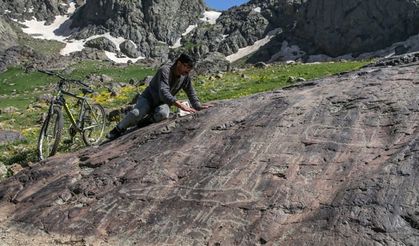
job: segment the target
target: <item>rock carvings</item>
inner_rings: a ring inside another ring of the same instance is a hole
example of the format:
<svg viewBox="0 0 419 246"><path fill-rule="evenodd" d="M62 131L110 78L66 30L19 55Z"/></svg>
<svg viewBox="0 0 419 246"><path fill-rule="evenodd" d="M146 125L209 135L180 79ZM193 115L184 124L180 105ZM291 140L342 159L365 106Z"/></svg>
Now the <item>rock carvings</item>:
<svg viewBox="0 0 419 246"><path fill-rule="evenodd" d="M269 93L264 93L232 101L220 101L214 108L181 118L170 120L135 131L107 144L68 155L61 155L37 164L0 184L0 243L30 243L84 245L91 243L99 245L346 245L415 245L419 244L418 166L419 64L413 63L392 67L368 67L360 71L309 82Z"/></svg>

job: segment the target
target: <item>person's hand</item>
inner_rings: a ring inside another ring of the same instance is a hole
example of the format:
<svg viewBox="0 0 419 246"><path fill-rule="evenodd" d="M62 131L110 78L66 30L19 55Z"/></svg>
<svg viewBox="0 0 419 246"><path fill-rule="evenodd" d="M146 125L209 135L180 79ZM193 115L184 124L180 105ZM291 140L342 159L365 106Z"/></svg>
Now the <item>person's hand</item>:
<svg viewBox="0 0 419 246"><path fill-rule="evenodd" d="M194 113L198 111L196 110L195 109L188 106L178 101L176 101L175 104L178 108L186 112Z"/></svg>

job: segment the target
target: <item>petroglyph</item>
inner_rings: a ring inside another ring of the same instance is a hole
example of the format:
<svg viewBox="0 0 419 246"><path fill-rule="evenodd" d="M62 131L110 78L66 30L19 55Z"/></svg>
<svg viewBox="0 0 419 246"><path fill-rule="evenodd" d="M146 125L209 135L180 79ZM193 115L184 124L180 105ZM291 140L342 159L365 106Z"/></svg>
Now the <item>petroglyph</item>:
<svg viewBox="0 0 419 246"><path fill-rule="evenodd" d="M0 225L11 225L29 233L39 230L52 235L72 235L78 239L95 238L106 240L102 245L300 245L307 243L314 245L341 244L416 244L419 234L414 222L414 214L419 208L414 199L419 192L417 163L419 159L418 142L419 84L415 83L419 65L405 67L370 69L310 82L305 86L299 86L230 101L219 102L216 107L199 112L195 115L150 125L97 148L83 150L68 157L59 156L33 166L0 185Z"/></svg>

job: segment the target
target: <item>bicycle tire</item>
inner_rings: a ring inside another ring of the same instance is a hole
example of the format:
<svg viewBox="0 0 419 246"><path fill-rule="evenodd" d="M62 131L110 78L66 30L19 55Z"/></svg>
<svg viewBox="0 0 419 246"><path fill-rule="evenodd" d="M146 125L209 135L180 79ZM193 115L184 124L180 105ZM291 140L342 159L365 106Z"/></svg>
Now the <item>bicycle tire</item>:
<svg viewBox="0 0 419 246"><path fill-rule="evenodd" d="M48 114L41 128L40 134L38 140L37 149L38 147L38 156L39 160L43 160L47 157L55 155L57 151L61 138L64 124L63 115L60 107L54 105L52 112ZM50 136L52 141L50 143Z"/></svg>
<svg viewBox="0 0 419 246"><path fill-rule="evenodd" d="M82 125L84 129L82 133L84 143L88 146L94 145L99 143L104 133L106 122L106 114L104 109L101 105L97 104L93 104L90 109L88 109L84 112L83 121Z"/></svg>

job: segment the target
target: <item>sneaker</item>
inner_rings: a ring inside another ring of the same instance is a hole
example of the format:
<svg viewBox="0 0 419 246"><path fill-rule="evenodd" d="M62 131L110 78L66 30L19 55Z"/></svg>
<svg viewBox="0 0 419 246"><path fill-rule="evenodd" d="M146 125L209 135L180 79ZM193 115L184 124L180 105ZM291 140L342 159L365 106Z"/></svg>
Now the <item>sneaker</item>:
<svg viewBox="0 0 419 246"><path fill-rule="evenodd" d="M111 140L115 139L119 137L123 134L124 130L119 129L117 126L113 128L106 136L107 139Z"/></svg>

